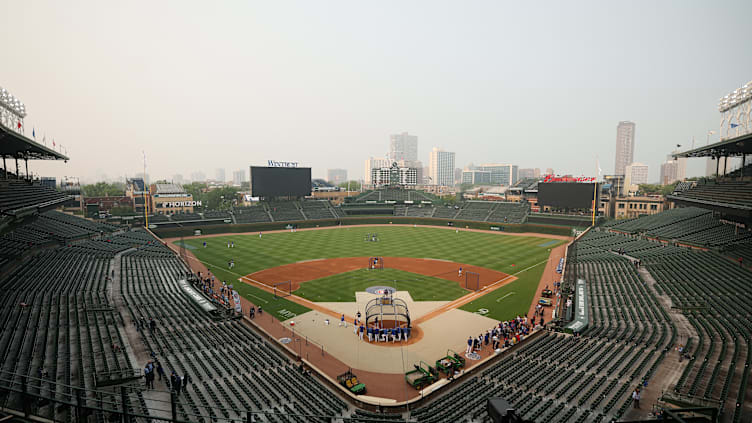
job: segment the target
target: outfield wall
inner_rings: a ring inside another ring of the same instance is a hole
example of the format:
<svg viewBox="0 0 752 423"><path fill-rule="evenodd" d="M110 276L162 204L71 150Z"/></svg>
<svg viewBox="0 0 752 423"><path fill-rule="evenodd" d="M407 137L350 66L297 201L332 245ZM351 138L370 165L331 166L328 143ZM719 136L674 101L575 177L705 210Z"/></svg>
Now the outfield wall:
<svg viewBox="0 0 752 423"><path fill-rule="evenodd" d="M429 226L441 226L445 227L452 223L454 227L488 230L495 228L501 232L521 233L526 232L565 236L570 236L572 228L568 226L549 225L528 223L520 224L508 224L450 219L411 217L389 216L379 216L375 217L348 217L337 219L311 220L283 222L266 222L242 224L226 224L179 227L174 222L150 229L161 238L174 238L184 236L193 236L194 230L199 229L204 234L237 233L279 230L285 229L288 224L297 225L298 228L327 227L346 225L393 224L403 224Z"/></svg>

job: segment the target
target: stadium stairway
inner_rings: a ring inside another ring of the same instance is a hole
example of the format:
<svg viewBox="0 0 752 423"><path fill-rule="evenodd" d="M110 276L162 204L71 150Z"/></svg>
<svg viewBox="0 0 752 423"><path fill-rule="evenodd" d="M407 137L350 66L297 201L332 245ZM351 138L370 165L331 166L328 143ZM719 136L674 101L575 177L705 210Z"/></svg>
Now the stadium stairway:
<svg viewBox="0 0 752 423"><path fill-rule="evenodd" d="M112 284L110 294L113 306L116 307L121 316L126 316L130 314L122 292L121 269L122 255L138 251L135 247L114 255L111 264L111 282ZM123 321L123 325L120 329L123 334L123 339L128 340L124 344L124 349L133 363L146 363L151 359L150 355L139 338L139 333L136 329L133 323L127 324ZM168 418L172 416L160 405L170 401L169 393L165 391L151 390L145 390L141 392L146 405L149 410L149 414L155 417Z"/></svg>

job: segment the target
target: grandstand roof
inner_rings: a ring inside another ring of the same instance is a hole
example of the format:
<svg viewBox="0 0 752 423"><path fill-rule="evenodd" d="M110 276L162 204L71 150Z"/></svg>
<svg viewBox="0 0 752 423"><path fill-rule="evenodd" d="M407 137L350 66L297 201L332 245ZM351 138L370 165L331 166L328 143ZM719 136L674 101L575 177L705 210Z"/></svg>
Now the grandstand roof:
<svg viewBox="0 0 752 423"><path fill-rule="evenodd" d="M183 188L180 184L172 183L156 183L156 194L185 194L185 190Z"/></svg>
<svg viewBox="0 0 752 423"><path fill-rule="evenodd" d="M700 147L682 152L673 154L673 158L686 157L711 157L736 156L752 154L752 133L748 134Z"/></svg>
<svg viewBox="0 0 752 423"><path fill-rule="evenodd" d="M44 145L38 143L0 124L0 155L22 158L41 160L68 160L70 158Z"/></svg>

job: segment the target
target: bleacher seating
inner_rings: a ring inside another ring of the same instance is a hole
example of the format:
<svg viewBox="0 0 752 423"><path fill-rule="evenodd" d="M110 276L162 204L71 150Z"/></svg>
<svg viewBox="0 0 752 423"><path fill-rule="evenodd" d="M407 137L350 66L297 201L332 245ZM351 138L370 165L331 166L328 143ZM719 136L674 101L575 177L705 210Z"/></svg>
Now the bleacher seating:
<svg viewBox="0 0 752 423"><path fill-rule="evenodd" d="M112 232L118 229L116 226L105 223L95 222L55 211L47 211L33 218L9 232L0 236L0 256L8 258L19 256L31 248L57 244L63 244L78 239L87 238L99 234Z"/></svg>
<svg viewBox="0 0 752 423"><path fill-rule="evenodd" d="M411 189L389 188L381 188L365 192L357 196L354 200L354 202L360 203L372 201L381 202L396 202L401 203L407 201L411 201L415 203L419 203L422 201L428 201L433 202L437 200L437 198L431 194L419 190Z"/></svg>
<svg viewBox="0 0 752 423"><path fill-rule="evenodd" d="M459 213L459 209L452 206L437 206L435 211L432 217L439 218L444 218L453 219Z"/></svg>
<svg viewBox="0 0 752 423"><path fill-rule="evenodd" d="M717 182L707 181L703 183L699 183L692 188L682 192L673 194L672 198L683 200L690 202L695 202L712 205L717 205L729 207L741 207L749 209L752 205L752 183L748 182Z"/></svg>
<svg viewBox="0 0 752 423"><path fill-rule="evenodd" d="M332 210L329 202L324 200L307 200L300 203L302 211L307 220L328 219L337 218L336 214Z"/></svg>
<svg viewBox="0 0 752 423"><path fill-rule="evenodd" d="M0 214L7 214L14 215L23 210L44 208L60 204L70 198L67 194L60 192L55 189L44 186L37 183L29 183L25 181L13 180L0 180Z"/></svg>
<svg viewBox="0 0 752 423"><path fill-rule="evenodd" d="M30 379L26 382L33 393L43 392L60 400L70 400L72 392L70 386L78 386L94 390L97 381L120 372L130 372L137 364L130 362L124 346L126 341L121 334L122 318L110 302L107 292L110 288L107 277L110 270L110 258L62 249L54 249L40 252L8 276L0 280L0 289L5 294L0 297L1 322L0 351L3 380L12 379L19 384L23 374ZM72 421L75 417L72 408L55 406L51 403L34 402L30 407L34 414L57 421ZM15 393L0 395L0 405L17 410L23 409L21 396ZM118 403L119 395L108 395L103 400ZM147 412L138 404L128 404L139 413ZM96 406L96 399L84 397L88 406ZM48 377L40 379L40 369L46 370Z"/></svg>
<svg viewBox="0 0 752 423"><path fill-rule="evenodd" d="M496 205L494 202L468 201L462 207L456 217L456 219L463 220L470 220L485 221L488 217Z"/></svg>
<svg viewBox="0 0 752 423"><path fill-rule="evenodd" d="M147 351L155 351L168 374L173 370L182 375L190 375L193 381L191 389L181 396L177 411L181 419L194 421L201 419L245 419L247 410L278 410L289 413L337 416L346 411L347 405L310 376L299 374L290 361L245 324L235 321L216 321L200 310L180 292L177 282L188 271L176 257L161 257L127 252L123 257L121 272L121 287L131 321L152 318L159 322L156 331L141 331L142 340Z"/></svg>
<svg viewBox="0 0 752 423"><path fill-rule="evenodd" d="M202 220L202 216L198 213L177 213L170 216L172 221L177 221L181 222L186 221L191 221Z"/></svg>
<svg viewBox="0 0 752 423"><path fill-rule="evenodd" d="M520 224L525 222L529 213L529 207L526 203L503 202L498 202L496 207L488 217L487 221L491 222L506 223L515 223Z"/></svg>
<svg viewBox="0 0 752 423"><path fill-rule="evenodd" d="M16 215L23 210L52 207L65 201L70 198L67 194L63 193L51 188L35 183L31 183L21 180L0 180L0 214Z"/></svg>
<svg viewBox="0 0 752 423"><path fill-rule="evenodd" d="M580 337L544 332L536 338L518 346L476 377L464 382L442 397L410 413L419 422L469 421L488 421L484 403L489 397L499 396L510 400L525 421L558 422L611 421L620 418L630 405L629 384L622 381L649 378L666 355L666 350L675 340L676 330L655 296L628 261L611 253L592 257L579 263L579 272L589 283L592 321L591 329Z"/></svg>
<svg viewBox="0 0 752 423"><path fill-rule="evenodd" d="M711 211L694 207L676 208L654 215L645 216L627 221L612 221L609 227L615 230L632 233L643 233L649 236L667 240L674 240L699 246L714 247L740 242L752 238L752 232L737 227L720 221Z"/></svg>
<svg viewBox="0 0 752 423"><path fill-rule="evenodd" d="M237 223L251 223L268 222L272 220L263 205L257 206L237 208L233 209L233 214Z"/></svg>
<svg viewBox="0 0 752 423"><path fill-rule="evenodd" d="M296 221L305 220L305 218L298 207L297 202L269 202L268 207L269 211L274 221Z"/></svg>
<svg viewBox="0 0 752 423"><path fill-rule="evenodd" d="M435 209L433 206L428 205L418 206L412 205L406 207L406 216L413 217L433 217Z"/></svg>
<svg viewBox="0 0 752 423"><path fill-rule="evenodd" d="M231 213L227 211L208 211L203 213L203 217L208 220L211 219L231 219L232 217Z"/></svg>

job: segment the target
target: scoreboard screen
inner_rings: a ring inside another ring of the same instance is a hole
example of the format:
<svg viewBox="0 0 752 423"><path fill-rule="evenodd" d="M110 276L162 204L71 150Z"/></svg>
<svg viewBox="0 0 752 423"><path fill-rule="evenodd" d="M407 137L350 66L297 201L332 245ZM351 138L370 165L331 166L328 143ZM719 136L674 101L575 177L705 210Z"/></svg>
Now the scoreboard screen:
<svg viewBox="0 0 752 423"><path fill-rule="evenodd" d="M550 183L538 183L538 204L541 206L547 206L559 209L591 209L593 198L594 183L556 182Z"/></svg>
<svg viewBox="0 0 752 423"><path fill-rule="evenodd" d="M311 168L285 167L261 167L251 166L250 171L250 178L251 196L256 197L301 197L311 195Z"/></svg>

